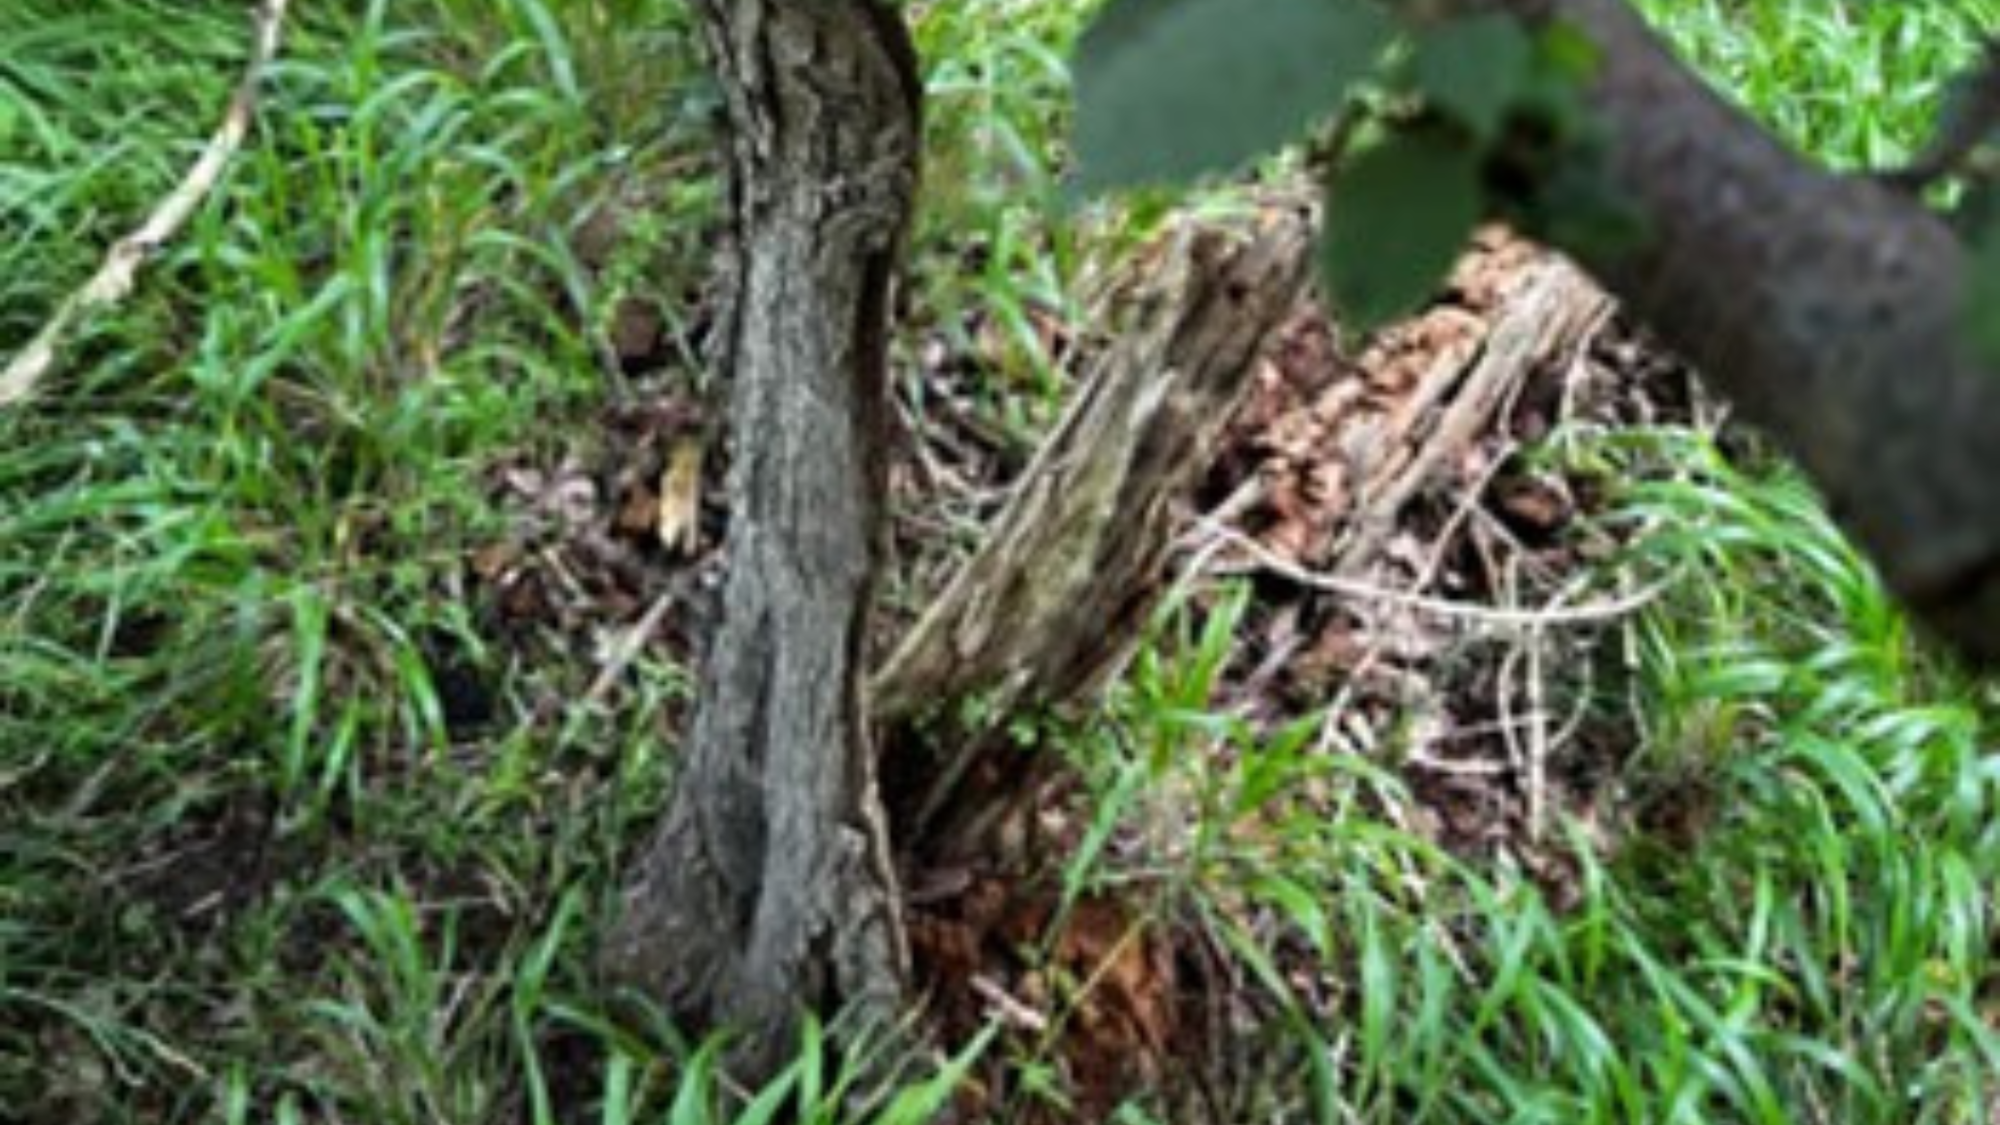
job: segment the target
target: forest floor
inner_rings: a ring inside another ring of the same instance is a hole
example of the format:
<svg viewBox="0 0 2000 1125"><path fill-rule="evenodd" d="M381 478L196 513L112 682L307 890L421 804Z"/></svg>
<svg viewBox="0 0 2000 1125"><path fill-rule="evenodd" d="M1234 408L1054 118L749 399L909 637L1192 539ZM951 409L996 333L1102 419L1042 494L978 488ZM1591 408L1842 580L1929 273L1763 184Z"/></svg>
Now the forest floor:
<svg viewBox="0 0 2000 1125"><path fill-rule="evenodd" d="M889 751L955 755L965 719L1005 733L971 746L973 786L1018 794L972 837L908 839L902 858L926 1015L958 1062L868 1098L818 1028L762 1102L733 1101L707 1042L603 996L590 962L619 868L658 809L714 612L724 533L721 389L699 364L716 193L686 15L673 0L428 0L300 12L256 129L216 197L26 408L0 414L0 1120L490 1122L914 1121L939 1097L997 1121L1985 1121L2000 1087L1999 777L1983 755L2000 694L1927 650L1797 477L1561 262L1490 230L1427 312L1368 341L1347 341L1309 304L1280 331L1185 518L1164 604L1123 675L1091 706L1051 715L945 716ZM1140 271L1162 230L1229 210L1232 192L1075 211L1061 200L1063 57L1086 13L1060 0L920 6L934 152L896 354L898 437L885 645L975 544L1103 336L1086 295L1111 275ZM17 0L0 18L0 347L28 337L113 240L172 185L226 97L245 43L238 12L145 0ZM1691 53L1791 139L1840 163L1884 164L1922 133L1942 81L2000 5L1658 1L1648 6Z"/></svg>
<svg viewBox="0 0 2000 1125"><path fill-rule="evenodd" d="M1696 377L1616 320L1614 305L1567 264L1498 230L1486 232L1432 307L1360 346L1345 346L1317 301L1303 303L1274 340L1186 517L1175 565L1174 612L1226 623L1231 648L1209 672L1203 714L1259 738L1291 737L1303 759L1329 754L1382 767L1397 784L1367 803L1367 813L1468 862L1521 869L1559 910L1583 897L1578 846L1608 857L1633 821L1695 823L1707 815L1698 791L1651 794L1643 805L1620 782L1641 735L1611 701L1631 675L1620 626L1658 595L1616 565L1642 527L1602 521L1615 488L1602 465L1555 451L1547 439L1696 425ZM1159 882L1142 876L1080 896L1063 872L1081 851L1109 849L1111 869L1172 865L1177 844L1143 819L1089 844L1099 796L1061 769L1033 775L996 847L952 847L907 873L919 902L912 915L921 975L942 1018L963 1040L996 1020L1049 1042L1077 1109L1093 1118L1176 1075L1214 1088L1240 1079L1231 1038L1272 1018L1267 995L1226 971L1197 927L1142 928ZM1004 481L962 434L915 456L931 479ZM1308 946L1296 946L1273 963L1333 1018L1342 988ZM1218 759L1193 772L1223 772L1260 747L1218 737L1193 747ZM1330 819L1353 811L1295 764L1308 795L1299 807ZM1064 1020L1051 976L1090 981L1085 1015ZM1004 762L1011 747L980 761L979 785L1006 786L1021 770ZM1186 792L1148 813L1184 825L1206 814ZM1518 347L1523 328L1567 319L1577 333ZM1273 923L1249 902L1228 903L1248 933ZM1245 809L1239 831L1258 832L1260 811Z"/></svg>

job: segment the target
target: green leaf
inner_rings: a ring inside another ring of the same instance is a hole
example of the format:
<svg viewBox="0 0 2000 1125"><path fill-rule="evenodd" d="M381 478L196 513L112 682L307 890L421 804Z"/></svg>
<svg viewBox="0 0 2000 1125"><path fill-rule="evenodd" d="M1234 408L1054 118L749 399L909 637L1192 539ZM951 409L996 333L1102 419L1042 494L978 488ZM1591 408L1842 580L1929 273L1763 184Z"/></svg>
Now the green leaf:
<svg viewBox="0 0 2000 1125"><path fill-rule="evenodd" d="M1490 141L1532 78L1535 65L1535 43L1510 16L1486 15L1447 23L1421 39L1414 62L1414 75L1419 91L1429 104L1461 122L1483 140Z"/></svg>
<svg viewBox="0 0 2000 1125"><path fill-rule="evenodd" d="M2000 222L1987 222L1969 246L1968 272L1961 314L1962 328L1980 360L1989 366L2000 367Z"/></svg>
<svg viewBox="0 0 2000 1125"><path fill-rule="evenodd" d="M2000 185L1990 179L1980 178L1970 182L1946 217L1953 229L1961 233L1971 232L1976 236L1991 237L1993 231L2000 231Z"/></svg>
<svg viewBox="0 0 2000 1125"><path fill-rule="evenodd" d="M1595 40L1577 25L1566 20L1558 19L1543 27L1535 42L1538 66L1542 70L1580 85L1596 78L1602 64L1602 53Z"/></svg>
<svg viewBox="0 0 2000 1125"><path fill-rule="evenodd" d="M1113 0L1081 40L1076 62L1078 180L1086 192L1147 183L1179 183L1232 167L1298 137L1312 123L1335 109L1348 91L1371 73L1394 31L1389 19L1367 0Z"/></svg>
<svg viewBox="0 0 2000 1125"><path fill-rule="evenodd" d="M1477 153L1439 132L1396 133L1379 146L1363 152L1335 176L1328 206L1322 268L1333 300L1348 329L1366 332L1418 307L1445 277L1484 211Z"/></svg>

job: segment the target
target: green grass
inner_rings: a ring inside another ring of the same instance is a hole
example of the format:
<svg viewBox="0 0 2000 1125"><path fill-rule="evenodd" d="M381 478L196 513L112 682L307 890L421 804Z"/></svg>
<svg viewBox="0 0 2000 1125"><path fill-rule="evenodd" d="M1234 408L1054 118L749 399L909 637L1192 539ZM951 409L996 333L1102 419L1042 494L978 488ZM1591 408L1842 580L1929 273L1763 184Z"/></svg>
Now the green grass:
<svg viewBox="0 0 2000 1125"><path fill-rule="evenodd" d="M488 480L510 458L550 464L622 382L600 359L617 302L650 297L671 323L704 271L716 189L702 156L712 103L675 0L401 0L299 7L258 128L216 194L120 308L94 320L33 406L0 415L0 1111L32 1121L918 1121L953 1082L951 1065L858 1099L863 1071L815 1034L762 1099L728 1110L714 1045L607 1015L585 964L612 857L644 831L686 670L641 664L620 712L539 718L539 701L577 697L595 669L542 648L496 643L467 593L467 555L505 532ZM1621 779L1636 821L1609 857L1579 846L1587 895L1558 913L1518 873L1464 865L1381 819L1409 797L1384 765L1312 753L1312 721L1270 733L1209 713L1211 689L1236 637L1232 599L1173 616L1106 711L1066 747L1100 801L1086 848L1065 873L1066 900L1115 884L1160 924L1207 931L1271 1016L1231 1103L1240 1121L1986 1121L2000 1089L1991 885L2000 865L1994 770L1981 754L1996 696L1924 650L1870 571L1783 467L1730 463L1700 434L1590 436L1560 451L1618 484L1618 519L1647 530L1619 567L1676 584L1627 636L1638 750ZM1091 269L1150 227L1158 207L1073 214L1062 197L1065 55L1089 5L1042 1L925 5L932 155L909 323L983 359L971 388L1023 446L1060 401L1065 380L1037 317L1077 320ZM0 8L0 348L22 341L179 176L221 113L247 41L239 5L140 0L13 0ZM2000 13L1993 0L1910 3L1654 0L1647 7L1712 75L1794 142L1845 168L1890 164L1922 142L1943 81ZM497 718L469 731L453 699L466 676L487 686ZM610 208L630 216L609 248L588 249L587 225ZM1118 833L1155 844L1136 866L1108 844ZM1692 837L1656 825L1652 809L1690 814Z"/></svg>
<svg viewBox="0 0 2000 1125"><path fill-rule="evenodd" d="M627 291L677 292L704 269L698 240L714 188L701 172L701 95L682 13L658 0L430 0L299 9L255 131L218 192L122 307L93 321L35 403L0 420L0 1103L33 1120L210 1120L253 1105L256 1118L482 1122L544 1100L534 1060L554 1043L612 1051L583 1008L574 951L628 817L658 791L656 716L686 689L677 669L646 669L630 713L546 730L515 718L586 670L560 666L537 678L487 642L464 590L467 552L501 533L483 478L503 455L543 458L611 392L595 336ZM19 342L177 179L221 114L248 39L240 5L22 0L0 14L0 341ZM444 675L489 682L503 734L475 740L455 731ZM649 206L596 268L581 261L579 227L602 207ZM572 779L603 777L603 796Z"/></svg>
<svg viewBox="0 0 2000 1125"><path fill-rule="evenodd" d="M1029 446L1059 401L1065 378L1036 317L1076 321L1079 307L1078 283L1085 264L1083 238L1067 214L1061 181L1068 81L1066 56L1094 4L1019 4L1005 19L983 5L937 5L915 24L928 94L926 188L911 259L914 284L924 296L912 328L929 327L961 353L986 357L987 408L1003 428Z"/></svg>
<svg viewBox="0 0 2000 1125"><path fill-rule="evenodd" d="M2000 1090L2000 1038L1993 1001L1991 874L2000 863L2000 776L1982 754L1991 695L1921 652L1872 573L1827 521L1811 491L1783 469L1745 473L1698 435L1668 430L1588 442L1599 469L1623 477L1618 519L1647 528L1622 563L1641 581L1672 577L1671 594L1630 631L1639 755L1627 766L1614 855L1581 831L1569 837L1584 892L1573 909L1553 909L1524 873L1459 863L1381 816L1412 802L1396 778L1371 761L1312 753L1318 716L1266 733L1209 709L1218 669L1229 660L1244 592L1224 592L1203 616L1179 609L1078 754L1101 813L1065 876L1067 889L1118 887L1150 899L1156 925L1207 930L1260 990L1273 1019L1261 1078L1236 1091L1230 1120L1409 1121L1987 1121ZM1102 845L1115 834L1154 842L1120 863ZM1328 975L1301 988L1301 952Z"/></svg>
<svg viewBox="0 0 2000 1125"><path fill-rule="evenodd" d="M1623 636L1624 684L1604 702L1632 723L1638 748L1618 780L1624 815L1612 853L1572 828L1584 893L1573 909L1555 910L1522 872L1469 867L1385 823L1380 814L1411 800L1377 763L1327 760L1308 751L1312 723L1265 733L1207 711L1215 666L1228 659L1237 601L1226 595L1143 657L1083 760L1105 819L1091 839L1191 825L1163 869L1157 849L1133 866L1086 847L1069 881L1149 887L1160 924L1207 929L1261 988L1273 1017L1268 1039L1248 1053L1268 1064L1231 1109L1232 1120L1398 1121L1988 1122L2000 1100L2000 980L1993 967L2000 775L1985 754L1996 694L1929 651L1796 473L1763 454L1731 461L1702 433L1575 435L1552 451L1603 477L1635 546L1614 564L1640 581L1671 577L1672 590ZM1989 3L1791 5L1660 0L1648 9L1717 82L1798 145L1843 168L1892 166L1927 136L1942 87L2000 15ZM1300 950L1328 974L1302 989Z"/></svg>
<svg viewBox="0 0 2000 1125"><path fill-rule="evenodd" d="M2000 776L1982 755L1987 697L1918 651L1873 574L1829 524L1809 490L1785 472L1746 475L1693 434L1626 434L1602 451L1621 474L1670 463L1677 473L1630 486L1622 517L1654 526L1624 562L1642 577L1676 576L1671 595L1632 630L1641 751L1624 776L1629 819L1610 858L1581 832L1569 838L1585 890L1574 909L1554 910L1524 873L1466 866L1386 824L1375 811L1409 804L1400 784L1373 764L1311 755L1312 722L1263 736L1202 709L1234 624L1228 597L1199 635L1184 634L1137 670L1098 768L1134 831L1159 822L1158 795L1182 795L1178 817L1198 825L1178 867L1146 873L1167 918L1208 929L1239 957L1277 1016L1262 1101L1248 1093L1238 1120L1407 1121L1984 1122L2000 1094L2000 1037L1994 1005L1992 873L2000 868ZM1322 995L1301 993L1295 966L1303 948L1332 970Z"/></svg>
<svg viewBox="0 0 2000 1125"><path fill-rule="evenodd" d="M1981 37L2000 27L2000 5L1990 0L1926 0L1914 3L1835 2L1798 4L1789 0L1645 0L1639 5L1710 78L1798 148L1845 169L1888 169L1905 159L1931 135L1949 81L1976 54Z"/></svg>

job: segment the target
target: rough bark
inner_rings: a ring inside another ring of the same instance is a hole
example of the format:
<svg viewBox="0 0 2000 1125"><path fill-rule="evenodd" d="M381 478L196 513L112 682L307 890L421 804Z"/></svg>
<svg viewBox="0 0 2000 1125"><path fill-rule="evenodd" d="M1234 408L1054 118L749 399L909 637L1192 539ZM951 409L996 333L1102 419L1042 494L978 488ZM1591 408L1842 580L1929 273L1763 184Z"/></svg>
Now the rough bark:
<svg viewBox="0 0 2000 1125"><path fill-rule="evenodd" d="M1789 151L1671 56L1624 0L1500 0L1500 6L1528 19L1563 18L1595 39L1604 59L1590 98L1610 137L1612 175L1646 213L1652 234L1640 251L1612 256L1588 246L1570 248L1637 316L1700 366L1708 380L1795 455L1825 493L1834 512L1876 559L1893 589L1943 636L1979 660L2000 661L2000 492L1984 474L2000 430L2000 372L1974 358L1959 324L1968 260L1957 238L1918 202L1866 178L1835 175Z"/></svg>
<svg viewBox="0 0 2000 1125"><path fill-rule="evenodd" d="M1053 706L1088 690L1119 664L1158 599L1163 562L1173 537L1174 510L1209 464L1212 447L1244 389L1265 341L1300 300L1310 269L1311 222L1302 207L1281 204L1266 211L1249 235L1188 223L1177 230L1157 256L1148 259L1135 291L1119 296L1107 329L1118 336L1030 465L978 551L958 572L873 681L874 705L885 720L976 690L992 690L1000 715L1023 703Z"/></svg>
<svg viewBox="0 0 2000 1125"><path fill-rule="evenodd" d="M747 1074L765 1070L793 1048L797 1016L808 1008L889 1017L901 1006L907 959L880 811L860 684L862 645L879 553L889 297L915 189L920 133L919 79L901 17L871 0L699 0L694 6L725 95L733 225L729 311L718 328L716 364L732 380L730 509L723 621L704 670L701 700L664 822L633 868L603 955L607 972L692 1022L730 1024L749 1035L738 1061Z"/></svg>

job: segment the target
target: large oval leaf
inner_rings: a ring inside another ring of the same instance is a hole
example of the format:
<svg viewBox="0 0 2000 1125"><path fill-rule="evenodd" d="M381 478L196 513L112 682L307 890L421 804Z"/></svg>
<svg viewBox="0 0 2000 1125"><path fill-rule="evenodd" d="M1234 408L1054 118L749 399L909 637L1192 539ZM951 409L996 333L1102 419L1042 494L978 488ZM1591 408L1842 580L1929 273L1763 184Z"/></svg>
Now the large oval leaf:
<svg viewBox="0 0 2000 1125"><path fill-rule="evenodd" d="M1428 103L1460 121L1484 142L1497 136L1501 123L1532 76L1534 65L1534 42L1513 18L1494 13L1450 22L1425 35L1417 45L1413 71L1419 91Z"/></svg>
<svg viewBox="0 0 2000 1125"><path fill-rule="evenodd" d="M1078 179L1086 191L1149 183L1177 183L1229 168L1299 137L1306 127L1335 108L1348 90L1371 73L1394 28L1370 0L1114 0L1082 38L1076 61Z"/></svg>
<svg viewBox="0 0 2000 1125"><path fill-rule="evenodd" d="M1347 328L1365 332L1417 308L1444 279L1483 213L1484 199L1476 151L1439 132L1404 132L1359 155L1336 176L1327 210L1323 268L1334 302Z"/></svg>

